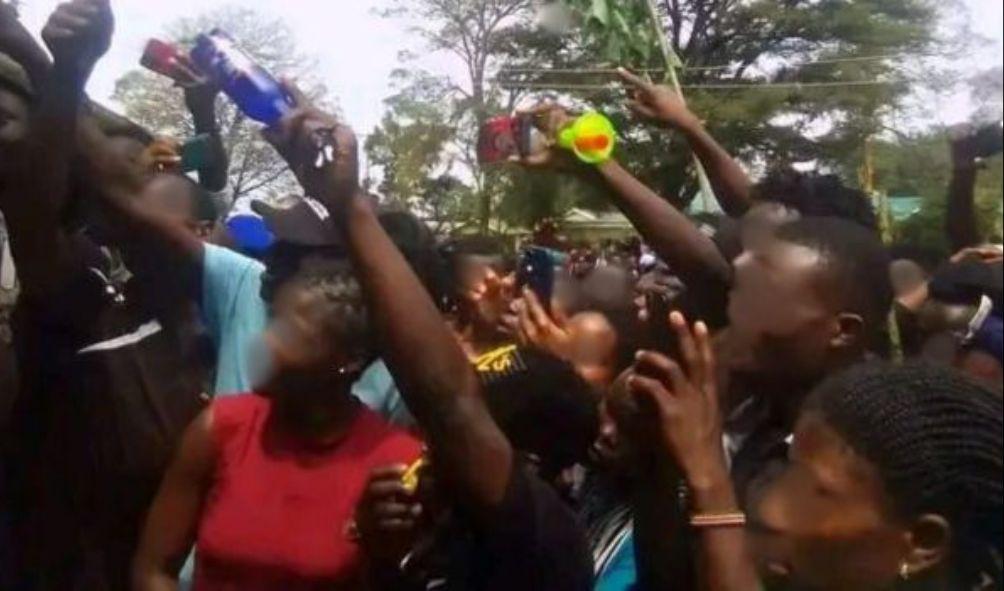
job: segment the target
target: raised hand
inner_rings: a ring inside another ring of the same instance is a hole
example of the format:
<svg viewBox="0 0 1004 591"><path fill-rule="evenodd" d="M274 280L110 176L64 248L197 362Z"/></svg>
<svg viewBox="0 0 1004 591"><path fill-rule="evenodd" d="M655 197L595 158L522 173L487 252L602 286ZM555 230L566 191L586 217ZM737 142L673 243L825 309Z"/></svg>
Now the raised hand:
<svg viewBox="0 0 1004 591"><path fill-rule="evenodd" d="M518 338L523 345L529 345L563 359L572 360L574 343L573 336L568 327L567 318L559 311L555 309L553 314L549 314L532 290L524 288L521 299L518 303Z"/></svg>
<svg viewBox="0 0 1004 591"><path fill-rule="evenodd" d="M715 359L708 330L704 322L696 322L691 330L682 314L674 311L670 316L670 324L679 341L683 366L659 353L648 351L640 351L627 379L627 386L642 408L652 408L657 429L666 450L681 468L691 484L720 481L723 475L727 479L722 441L722 422L716 385Z"/></svg>
<svg viewBox="0 0 1004 591"><path fill-rule="evenodd" d="M114 29L114 19L108 0L73 0L59 6L49 19L42 32L42 38L52 54L56 68L66 67L83 76L89 75L96 63L109 49Z"/></svg>
<svg viewBox="0 0 1004 591"><path fill-rule="evenodd" d="M535 128L544 135L544 144L539 146L529 154L524 156L514 155L511 160L529 168L543 168L561 170L571 170L581 167L580 163L567 151L558 146L558 135L563 128L574 122L574 117L562 107L554 103L546 102L527 109L517 111L517 115L527 116L531 118Z"/></svg>
<svg viewBox="0 0 1004 591"><path fill-rule="evenodd" d="M220 87L212 78L202 73L196 65L185 55L179 55L175 63L175 71L180 75L177 85L183 88L187 108L196 118L203 117L211 117L215 121L215 101L220 92Z"/></svg>
<svg viewBox="0 0 1004 591"><path fill-rule="evenodd" d="M639 117L659 124L678 128L687 126L697 122L697 118L687 107L681 96L671 88L667 86L654 84L622 68L618 72L618 76L628 87L631 98L628 103L629 108Z"/></svg>
<svg viewBox="0 0 1004 591"><path fill-rule="evenodd" d="M295 105L295 109L281 119L278 124L263 131L263 135L285 159L308 195L321 201L329 207L340 206L358 191L359 181L358 158L358 143L355 135L349 127L339 123L334 116L315 107L300 89L287 80L284 85Z"/></svg>

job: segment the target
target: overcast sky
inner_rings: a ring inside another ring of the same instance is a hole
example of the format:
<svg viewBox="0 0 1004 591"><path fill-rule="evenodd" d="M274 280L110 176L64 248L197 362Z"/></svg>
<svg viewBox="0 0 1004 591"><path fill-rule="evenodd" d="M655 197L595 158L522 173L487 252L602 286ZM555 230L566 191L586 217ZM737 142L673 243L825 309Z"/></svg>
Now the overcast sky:
<svg viewBox="0 0 1004 591"><path fill-rule="evenodd" d="M269 16L281 17L291 26L303 51L317 58L322 68L320 74L340 104L346 116L358 131L366 134L378 123L383 111L382 100L390 94L389 74L398 64L399 50L420 48L420 42L408 33L402 25L375 15L372 10L384 0L241 0L240 4ZM180 17L189 16L232 2L227 0L112 0L117 19L117 30L112 48L95 73L89 88L92 98L108 101L117 78L137 65L146 40L163 34L166 25ZM974 31L990 40L978 48L961 67L975 71L1001 63L1004 20L1001 0L962 0L969 10ZM38 31L59 0L24 0L23 18L34 32ZM954 123L967 117L971 108L960 94L936 109L941 122ZM456 73L456 67L446 57L430 61L431 68Z"/></svg>

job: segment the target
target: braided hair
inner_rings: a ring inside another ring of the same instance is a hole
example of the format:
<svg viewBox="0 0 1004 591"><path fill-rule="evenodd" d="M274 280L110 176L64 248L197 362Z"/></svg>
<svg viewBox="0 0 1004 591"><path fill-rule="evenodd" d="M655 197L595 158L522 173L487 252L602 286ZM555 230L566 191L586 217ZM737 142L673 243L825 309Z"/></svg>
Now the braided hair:
<svg viewBox="0 0 1004 591"><path fill-rule="evenodd" d="M906 520L927 513L942 515L952 526L954 572L963 588L969 589L989 575L998 589L1001 584L1002 506L1004 471L1002 464L1002 398L950 369L919 363L894 366L883 362L859 365L823 383L808 399L804 409L819 412L856 452L876 466L897 514Z"/></svg>

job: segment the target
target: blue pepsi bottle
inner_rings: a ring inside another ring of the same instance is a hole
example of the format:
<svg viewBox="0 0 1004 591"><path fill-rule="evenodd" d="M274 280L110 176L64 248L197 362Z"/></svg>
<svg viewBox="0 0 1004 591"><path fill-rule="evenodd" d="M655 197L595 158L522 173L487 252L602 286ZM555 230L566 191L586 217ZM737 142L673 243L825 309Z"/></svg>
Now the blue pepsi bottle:
<svg viewBox="0 0 1004 591"><path fill-rule="evenodd" d="M193 62L216 81L222 89L247 116L268 126L277 123L281 117L293 108L292 101L277 80L264 69L253 61L249 55L239 48L231 37L220 29L215 29L207 34L199 35L191 54Z"/></svg>

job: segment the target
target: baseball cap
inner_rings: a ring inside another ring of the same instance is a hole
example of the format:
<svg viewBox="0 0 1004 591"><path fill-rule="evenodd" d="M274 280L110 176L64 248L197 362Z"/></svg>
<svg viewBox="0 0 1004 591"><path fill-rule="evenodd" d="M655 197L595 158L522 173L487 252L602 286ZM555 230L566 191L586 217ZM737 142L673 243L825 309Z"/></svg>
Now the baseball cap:
<svg viewBox="0 0 1004 591"><path fill-rule="evenodd" d="M344 245L341 235L334 223L326 207L316 200L309 197L302 197L293 206L286 208L276 208L260 200L251 202L251 209L262 217L277 243L285 243L303 247L338 248Z"/></svg>

